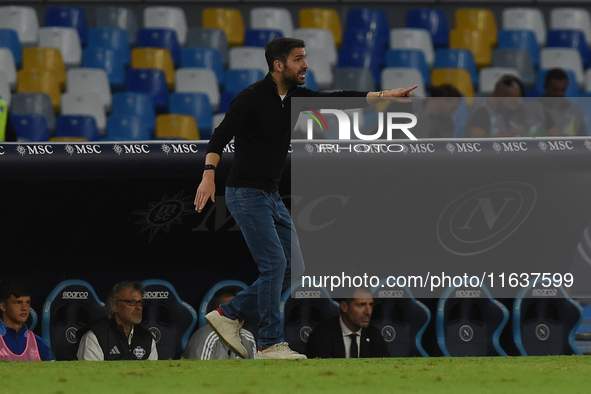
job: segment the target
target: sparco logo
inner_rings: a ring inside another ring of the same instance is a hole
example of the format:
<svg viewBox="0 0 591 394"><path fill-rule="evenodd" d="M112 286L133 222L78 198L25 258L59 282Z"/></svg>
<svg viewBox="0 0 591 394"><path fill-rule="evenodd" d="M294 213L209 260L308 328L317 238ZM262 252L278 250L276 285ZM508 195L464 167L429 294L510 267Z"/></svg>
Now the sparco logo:
<svg viewBox="0 0 591 394"><path fill-rule="evenodd" d="M88 299L88 292L78 292L68 291L64 291L62 294L62 299Z"/></svg>
<svg viewBox="0 0 591 394"><path fill-rule="evenodd" d="M404 294L404 290L380 290L378 293L378 298L403 298Z"/></svg>
<svg viewBox="0 0 591 394"><path fill-rule="evenodd" d="M473 189L460 195L448 204L439 217L437 225L437 236L441 246L451 253L467 256L482 253L499 245L512 235L526 220L536 203L537 193L535 188L529 184L518 182L507 182L487 185Z"/></svg>
<svg viewBox="0 0 591 394"><path fill-rule="evenodd" d="M455 297L458 298L479 298L482 291L478 290L457 290L455 293Z"/></svg>
<svg viewBox="0 0 591 394"><path fill-rule="evenodd" d="M305 298L320 298L321 294L321 292L319 291L298 291L295 293L295 297L296 299Z"/></svg>
<svg viewBox="0 0 591 394"><path fill-rule="evenodd" d="M144 299L168 299L169 297L169 292L167 291L146 291L144 294Z"/></svg>
<svg viewBox="0 0 591 394"><path fill-rule="evenodd" d="M532 292L532 296L537 297L553 297L557 296L557 289L553 288L548 288L550 289L533 289Z"/></svg>

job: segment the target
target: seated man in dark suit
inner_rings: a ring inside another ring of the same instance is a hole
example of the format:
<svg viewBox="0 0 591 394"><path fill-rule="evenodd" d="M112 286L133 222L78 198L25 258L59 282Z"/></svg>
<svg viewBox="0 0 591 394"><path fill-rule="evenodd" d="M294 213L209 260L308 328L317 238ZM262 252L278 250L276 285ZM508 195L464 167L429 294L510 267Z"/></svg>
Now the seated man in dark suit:
<svg viewBox="0 0 591 394"><path fill-rule="evenodd" d="M349 298L340 300L340 314L317 326L309 336L305 352L308 358L356 358L391 357L386 344L378 329L370 325L370 321L373 308L373 298L369 289L359 288L353 292L353 298Z"/></svg>

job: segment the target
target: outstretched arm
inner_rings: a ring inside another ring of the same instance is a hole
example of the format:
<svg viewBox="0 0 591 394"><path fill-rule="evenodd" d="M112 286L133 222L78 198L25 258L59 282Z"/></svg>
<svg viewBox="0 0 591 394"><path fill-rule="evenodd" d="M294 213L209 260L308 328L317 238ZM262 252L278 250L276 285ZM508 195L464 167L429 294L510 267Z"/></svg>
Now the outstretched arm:
<svg viewBox="0 0 591 394"><path fill-rule="evenodd" d="M399 88L391 90L385 90L378 92L368 92L366 97L368 105L371 105L375 103L380 101L385 98L409 98L413 96L412 91L418 87L418 84L408 88Z"/></svg>

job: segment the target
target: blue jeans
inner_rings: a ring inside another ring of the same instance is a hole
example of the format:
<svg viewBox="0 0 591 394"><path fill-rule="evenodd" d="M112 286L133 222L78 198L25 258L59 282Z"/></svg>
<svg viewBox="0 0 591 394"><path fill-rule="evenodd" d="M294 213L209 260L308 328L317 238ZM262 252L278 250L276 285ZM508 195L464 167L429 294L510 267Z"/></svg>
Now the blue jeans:
<svg viewBox="0 0 591 394"><path fill-rule="evenodd" d="M260 317L258 337L258 347L265 349L283 340L283 328L280 323L280 304L282 292L290 286L292 274L300 277L303 272L303 261L297 236L288 211L278 192L270 193L254 188L239 188L227 187L225 193L227 207L240 228L259 271L259 278L251 285L221 307L222 312L229 318L242 320L249 311L258 310Z"/></svg>

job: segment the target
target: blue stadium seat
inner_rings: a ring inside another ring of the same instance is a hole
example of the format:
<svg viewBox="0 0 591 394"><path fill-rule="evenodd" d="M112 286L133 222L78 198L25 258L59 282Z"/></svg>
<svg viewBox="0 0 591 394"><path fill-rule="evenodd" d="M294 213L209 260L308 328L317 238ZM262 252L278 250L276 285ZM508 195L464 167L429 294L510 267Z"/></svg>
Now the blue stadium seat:
<svg viewBox="0 0 591 394"><path fill-rule="evenodd" d="M38 114L11 114L10 118L17 135L19 141L35 142L40 141L49 141L49 130L45 116Z"/></svg>
<svg viewBox="0 0 591 394"><path fill-rule="evenodd" d="M198 323L199 327L204 327L207 323L204 316L208 313L209 305L213 297L217 291L224 287L231 286L236 286L244 289L248 286L246 284L240 281L234 280L225 280L215 284L204 296L199 308L198 313ZM217 305L212 308L213 309L217 308Z"/></svg>
<svg viewBox="0 0 591 394"><path fill-rule="evenodd" d="M99 68L104 69L108 77L110 86L112 91L121 91L125 86L125 66L124 59L116 52L112 50L104 48L89 46L83 50L82 57L82 67L89 68Z"/></svg>
<svg viewBox="0 0 591 394"><path fill-rule="evenodd" d="M226 71L225 82L225 90L236 94L241 92L241 91L255 82L263 79L265 75L261 70L253 69L230 69ZM223 112L220 108L220 112Z"/></svg>
<svg viewBox="0 0 591 394"><path fill-rule="evenodd" d="M96 27L89 29L89 34L88 47L96 47L109 49L113 51L120 57L124 64L130 64L131 52L127 31L119 28L109 27Z"/></svg>
<svg viewBox="0 0 591 394"><path fill-rule="evenodd" d="M438 345L444 356L460 357L465 356L507 356L506 352L500 345L500 336L509 318L509 312L505 306L493 298L486 287L474 287L467 285L458 287L452 286L446 289L438 301L436 320L436 332Z"/></svg>
<svg viewBox="0 0 591 394"><path fill-rule="evenodd" d="M175 289L169 282L162 280L154 279L142 281L142 284L145 288L144 298L146 305L143 311L143 317L141 325L150 331L154 337L158 351L158 356L160 360L174 359L179 359L197 322L197 313L189 304L181 300Z"/></svg>
<svg viewBox="0 0 591 394"><path fill-rule="evenodd" d="M101 139L95 118L90 115L60 115L56 117L56 128L55 133L56 137L67 137L84 138L89 141L98 141Z"/></svg>
<svg viewBox="0 0 591 394"><path fill-rule="evenodd" d="M22 67L22 46L19 40L18 34L15 30L11 29L0 29L0 47L5 47L10 49L13 55L14 60L16 68L19 69Z"/></svg>
<svg viewBox="0 0 591 394"><path fill-rule="evenodd" d="M283 292L281 301L280 314L281 324L284 328L284 335L285 341L289 343L290 348L304 355L308 337L314 328L319 324L337 315L340 309L337 302L332 299L325 288L318 288L318 291L323 293L322 297L312 298L301 298L297 297L298 288L301 288L301 284L296 282ZM292 289L296 297L291 297Z"/></svg>
<svg viewBox="0 0 591 394"><path fill-rule="evenodd" d="M380 36L378 32L374 30L369 30L358 28L346 28L343 33L343 39L349 47L359 47L368 49L374 54L372 55L379 59L383 59L385 55L387 42L384 42L384 37ZM390 37L387 34L386 37Z"/></svg>
<svg viewBox="0 0 591 394"><path fill-rule="evenodd" d="M449 43L449 27L446 16L443 10L435 8L412 8L407 11L406 18L406 27L413 28L422 28L428 30L432 38L433 45L437 48L442 47L448 47Z"/></svg>
<svg viewBox="0 0 591 394"><path fill-rule="evenodd" d="M383 50L387 47L389 38L389 31L390 31L387 13L383 9L366 7L360 8L355 7L349 9L347 13L346 24L346 30L359 29L366 31L375 33L376 39ZM349 43L345 39L343 36L343 41Z"/></svg>
<svg viewBox="0 0 591 394"><path fill-rule="evenodd" d="M191 67L212 69L215 73L218 80L218 84L222 90L225 83L225 72L221 56L218 50L214 48L200 47L182 48L180 67L183 68Z"/></svg>
<svg viewBox="0 0 591 394"><path fill-rule="evenodd" d="M163 71L159 69L136 68L127 70L126 79L126 88L127 92L145 93L149 95L152 99L155 109L157 113L165 112L168 108L169 92L166 77Z"/></svg>
<svg viewBox="0 0 591 394"><path fill-rule="evenodd" d="M318 87L316 82L316 78L314 72L310 69L309 68L306 72L306 80L303 86L308 88L312 90L318 90Z"/></svg>
<svg viewBox="0 0 591 394"><path fill-rule="evenodd" d="M77 360L78 339L77 331L104 316L104 304L98 297L93 288L88 282L81 280L67 280L58 284L48 296L44 304L42 316L42 336L50 345L57 360Z"/></svg>
<svg viewBox="0 0 591 394"><path fill-rule="evenodd" d="M380 282L379 286L373 290L374 306L371 320L371 324L380 330L392 357L429 357L421 343L423 334L431 319L431 314L428 308L422 303L414 298L409 288L394 288L382 287Z"/></svg>
<svg viewBox="0 0 591 394"><path fill-rule="evenodd" d="M337 68L362 68L369 69L373 78L374 83L377 85L381 85L381 71L385 60L382 58L375 57L372 51L368 48L343 46L339 51ZM335 72L335 79L336 77L336 70Z"/></svg>
<svg viewBox="0 0 591 394"><path fill-rule="evenodd" d="M430 83L430 70L425 58L423 51L418 49L391 49L386 52L385 67L406 68L414 68L419 70L423 77L424 84L429 87Z"/></svg>
<svg viewBox="0 0 591 394"><path fill-rule="evenodd" d="M202 139L210 139L212 134L213 110L207 94L203 93L171 93L169 99L169 113L174 114L185 114L195 117L201 138Z"/></svg>
<svg viewBox="0 0 591 394"><path fill-rule="evenodd" d="M521 79L527 89L534 88L536 84L536 70L529 51L525 49L515 49L497 48L493 50L492 67L504 67L516 69L521 77Z"/></svg>
<svg viewBox="0 0 591 394"><path fill-rule="evenodd" d="M181 48L175 31L171 29L159 28L143 28L137 31L137 43L136 47L148 47L163 48L169 50L175 67L178 67L181 63Z"/></svg>
<svg viewBox="0 0 591 394"><path fill-rule="evenodd" d="M565 93L565 97L577 97L580 95L580 91L576 81L576 77L574 71L569 69L562 70L567 74L568 78L568 83L567 88ZM542 95L544 92L544 84L546 76L549 70L547 69L540 69L537 74L537 79L536 88L538 95Z"/></svg>
<svg viewBox="0 0 591 394"><path fill-rule="evenodd" d="M438 48L435 52L435 63L434 68L462 68L467 70L471 75L474 87L478 86L479 76L478 70L472 53L470 50L464 49L458 49Z"/></svg>
<svg viewBox="0 0 591 394"><path fill-rule="evenodd" d="M33 331L36 326L38 322L38 315L34 309L30 307L30 311L29 316L25 324L26 324L29 330Z"/></svg>
<svg viewBox="0 0 591 394"><path fill-rule="evenodd" d="M45 17L45 26L47 27L51 26L60 27L74 27L78 32L81 44L85 46L88 40L88 26L87 17L85 11L81 8L65 6L57 6L55 7L51 7L46 10Z"/></svg>
<svg viewBox="0 0 591 394"><path fill-rule="evenodd" d="M154 105L152 99L148 94L137 92L120 92L113 95L112 108L112 114L133 115L139 116L145 123L150 133L155 129L156 115Z"/></svg>
<svg viewBox="0 0 591 394"><path fill-rule="evenodd" d="M553 29L548 31L546 47L559 47L574 48L579 51L584 68L587 68L591 66L591 51L586 40L583 32L579 30Z"/></svg>
<svg viewBox="0 0 591 394"><path fill-rule="evenodd" d="M275 38L283 37L283 33L279 30L273 29L247 29L245 32L244 46L262 47L264 48L266 44Z"/></svg>
<svg viewBox="0 0 591 394"><path fill-rule="evenodd" d="M143 141L152 139L151 133L147 123L141 116L137 115L122 113L113 113L107 117L107 136L102 140L111 141L124 141L128 140L133 141Z"/></svg>
<svg viewBox="0 0 591 394"><path fill-rule="evenodd" d="M507 49L525 49L529 51L534 66L539 65L540 57L540 50L535 33L530 30L500 30L498 38L498 48Z"/></svg>

